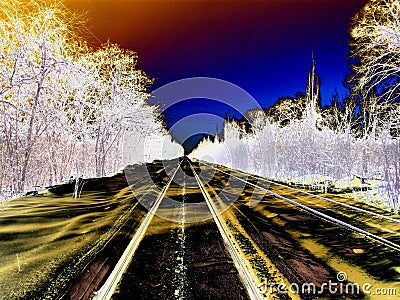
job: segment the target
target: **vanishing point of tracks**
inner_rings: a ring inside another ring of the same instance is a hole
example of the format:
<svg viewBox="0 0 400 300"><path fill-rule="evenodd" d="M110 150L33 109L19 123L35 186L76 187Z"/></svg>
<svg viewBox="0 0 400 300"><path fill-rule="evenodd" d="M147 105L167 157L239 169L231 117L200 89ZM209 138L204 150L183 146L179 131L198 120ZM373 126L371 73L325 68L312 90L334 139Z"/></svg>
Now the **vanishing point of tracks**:
<svg viewBox="0 0 400 300"><path fill-rule="evenodd" d="M221 299L310 299L318 297L333 298L345 295L350 298L366 298L379 287L400 293L397 279L400 272L400 219L384 211L354 201L332 196L327 197L205 162L192 162L185 157L161 189L133 236L131 241L111 273L96 294L94 299L123 299L144 291L137 297L150 299L157 295L170 299L202 299L206 298ZM328 282L339 284L356 284L360 287L366 283L375 286L375 290L343 290L331 292ZM162 205L167 197L181 205ZM175 215L181 218L168 222L162 217Z"/></svg>

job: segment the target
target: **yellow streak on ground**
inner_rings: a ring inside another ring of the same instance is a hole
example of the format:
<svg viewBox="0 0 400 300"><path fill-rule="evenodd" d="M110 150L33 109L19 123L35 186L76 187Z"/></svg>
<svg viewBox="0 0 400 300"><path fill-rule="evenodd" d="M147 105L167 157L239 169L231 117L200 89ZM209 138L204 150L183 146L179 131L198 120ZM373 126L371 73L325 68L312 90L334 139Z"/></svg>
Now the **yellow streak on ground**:
<svg viewBox="0 0 400 300"><path fill-rule="evenodd" d="M331 253L329 248L321 244L319 244L317 240L310 238L304 238L303 232L292 230L286 230L290 235L300 243L302 247L306 249L316 257L321 259L338 272L344 272L348 275L347 280L350 282L357 283L360 287L361 292L364 284L371 284L372 286L370 290L372 292L377 288L387 288L385 289L394 288L397 290L397 295L392 297L393 299L399 297L400 289L400 282L386 282L377 280L358 266L354 265L335 254ZM389 295L371 295L366 299L391 299Z"/></svg>
<svg viewBox="0 0 400 300"><path fill-rule="evenodd" d="M172 219L178 219L173 217L173 216L178 214L180 209L174 206L175 207L159 207L156 215L154 215L151 225L147 228L145 235L148 236L154 235L165 234L169 233L171 230L175 230L179 228L181 224L177 222L169 221ZM166 192L165 197L171 197L178 196L182 194L182 186L170 186Z"/></svg>
<svg viewBox="0 0 400 300"><path fill-rule="evenodd" d="M157 235L166 234L170 232L172 230L178 229L179 227L179 223L170 221L170 220L155 215L153 218L151 226L148 227L147 230L145 234L146 236ZM171 208L171 212L175 213L176 212L172 209Z"/></svg>
<svg viewBox="0 0 400 300"><path fill-rule="evenodd" d="M385 295L371 295L366 299L399 299L400 293L400 282L385 282L377 279L367 273L360 267L356 266L336 255L331 253L331 249L323 245L319 244L317 240L313 238L311 234L298 231L285 229L289 234L314 256L323 260L331 267L338 272L345 272L348 276L348 281L359 284L361 292L364 284L368 283L372 285L370 291L374 292L376 288L392 289L395 288L397 295L393 296ZM375 221L371 225L372 220L366 216L361 218L369 225L374 228L386 233L399 234L400 231L399 224L384 220ZM272 219L273 223L284 228L287 222L278 215L268 210L269 200L266 200L259 203L253 210L258 212L265 217ZM297 202L307 202L308 206L312 201L317 202L321 200L305 196ZM278 199L274 199L274 207L287 207L286 203ZM356 254L362 255L366 250L355 248L352 251ZM335 206L328 202L320 202L327 208ZM339 202L338 198L345 203L350 200L339 197L333 198ZM399 273L400 279L400 267L394 267L393 270ZM279 193L288 194L288 191L280 189ZM392 216L395 218L399 216ZM318 203L314 203L316 206Z"/></svg>
<svg viewBox="0 0 400 300"><path fill-rule="evenodd" d="M347 193L333 194L312 192L319 196L324 197L346 204L360 207L363 205L368 207L364 209L370 210L374 212L383 214L389 212L386 205L380 204L376 202L372 201L372 199L368 199L363 196L366 192L364 191L353 191L355 192ZM319 202L325 206L328 205L333 205L333 204L317 198L313 198L302 194L302 198L305 197L315 202ZM283 191L284 194L288 194L289 190L272 184L271 188L278 190ZM389 216L394 219L400 220L400 215L392 213ZM296 187L296 189L307 192L311 191L300 187ZM297 192L293 191L291 192L295 194Z"/></svg>
<svg viewBox="0 0 400 300"><path fill-rule="evenodd" d="M328 265L338 272L342 271L347 273L349 282L353 282L359 284L361 292L364 284L368 283L372 285L369 291L374 292L376 288L385 289L396 289L396 295L392 296L386 295L369 295L368 299L399 299L400 293L400 280L387 282L377 279L370 275L360 267L348 262L336 254L332 254L330 248L320 244L311 234L285 228L283 229L290 234L292 238L299 242L303 248L309 251L314 256L323 260ZM391 221L374 217L367 215L357 214L357 218L361 220L371 227L368 231L380 232L381 237L389 237L395 235L400 235L400 225ZM284 209L288 207L288 204L282 200L274 198L272 202L269 196L252 208L267 218L270 218L277 225L284 228L287 222L273 212L267 209L271 205L276 209ZM316 194L317 195L329 198L336 201L370 210L379 214L384 214L394 219L400 219L400 215L391 214L387 214L387 210L377 207L372 206L365 208L364 204L368 204L353 197L349 197L349 193L341 195L337 194ZM331 209L338 212L337 207L332 203L319 199L314 198L310 196L303 195L298 198L296 197L296 201L311 207L321 207ZM269 188L278 194L285 195L295 196L298 192L288 190L282 187L273 185ZM352 251L356 254L362 255L366 250L355 248ZM399 274L396 278L400 279L400 266L391 268ZM248 203L248 197L244 197L243 200ZM297 187L295 188L309 192L308 190ZM260 192L254 191L255 194L261 194Z"/></svg>
<svg viewBox="0 0 400 300"><path fill-rule="evenodd" d="M7 208L3 210L0 217L5 221L8 217L12 222L3 223L0 229L1 234L12 238L0 241L0 298L6 295L6 299L13 299L22 297L28 292L35 290L38 284L50 280L59 266L65 263L72 257L81 257L83 254L82 250L100 239L107 239L115 232L108 229L119 223L119 219L131 205L132 193L127 188L120 191L117 195L107 198L98 195L86 193L82 198L56 197L24 197L8 201ZM18 259L20 264L20 271L18 271ZM120 203L116 208L115 203ZM114 206L113 210L108 208ZM138 213L138 218L142 217Z"/></svg>
<svg viewBox="0 0 400 300"><path fill-rule="evenodd" d="M220 216L225 225L225 227L229 233L230 237L234 242L248 269L255 278L257 278L257 283L259 284L265 281L266 274L261 274L256 267L251 261L257 262L259 267L261 260L268 270L269 274L267 275L271 276L269 283L272 279L276 284L281 284L287 287L291 284L266 255L263 250L258 247L258 246L247 233L238 220L233 211L234 205L227 209L225 204L214 189L208 185L208 189L214 193L215 200L216 198L223 212ZM240 235L251 243L251 251L242 249L244 248L242 242L238 239L234 237ZM301 299L298 294L293 294L288 289L288 295L293 299ZM275 295L266 293L266 298L274 297ZM234 226L229 226L228 224L232 224Z"/></svg>
<svg viewBox="0 0 400 300"><path fill-rule="evenodd" d="M298 196L296 191L289 190L279 186L273 186L272 191L278 194L285 196L295 197L295 201L299 203L318 210L322 208L331 210L336 213L354 218L370 227L367 230L384 238L390 238L394 236L400 236L400 224L398 223L392 222L386 219L382 219L358 212L352 211L348 209L338 210L337 205L320 199L305 195ZM357 203L337 196L333 198L336 201L352 205ZM274 219L273 221L278 225L283 226L285 225L280 220ZM281 203L287 206L287 204L282 200L277 199L273 201L277 204ZM399 215L390 215L391 218L398 219ZM261 211L263 207L260 207L256 210ZM263 212L262 212L264 216L269 217ZM384 213L383 211L373 211L378 212ZM332 195L327 197L332 199Z"/></svg>
<svg viewBox="0 0 400 300"><path fill-rule="evenodd" d="M366 252L362 249L352 249L353 252L357 254L360 254Z"/></svg>
<svg viewBox="0 0 400 300"><path fill-rule="evenodd" d="M267 218L273 218L279 215L276 213L269 213L265 215Z"/></svg>

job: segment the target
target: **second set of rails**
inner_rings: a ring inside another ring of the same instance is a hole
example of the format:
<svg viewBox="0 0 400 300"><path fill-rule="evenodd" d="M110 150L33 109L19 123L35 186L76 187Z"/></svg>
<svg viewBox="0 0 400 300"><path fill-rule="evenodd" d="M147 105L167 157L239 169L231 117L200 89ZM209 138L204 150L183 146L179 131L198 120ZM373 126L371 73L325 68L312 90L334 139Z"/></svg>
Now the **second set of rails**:
<svg viewBox="0 0 400 300"><path fill-rule="evenodd" d="M399 237L400 233L381 224L381 219L387 224L400 224L400 219L380 213L317 195L282 184L273 182L266 179L197 160L194 165L190 160L185 162L180 162L168 181L160 191L158 196L142 221L126 250L101 288L96 294L95 299L111 299L116 290L121 279L144 236L148 227L157 211L177 173L184 163L190 168L207 205L213 220L217 226L228 253L230 255L250 299L266 299L260 287L260 279L255 277L245 262L240 250L221 216L224 211L229 208L218 203L217 196L210 195L208 182L202 177L202 172L212 171L227 178L231 178L275 198L285 201L293 209L299 210L317 218L322 222L327 222L339 228L343 228L397 251L400 250ZM366 221L355 220L357 225L352 224L346 220L355 218L358 216L367 216ZM333 216L329 212L332 208L328 209L322 206L324 201L332 206L337 210ZM322 203L310 203L310 199L316 199ZM395 239L389 239L385 236L388 232ZM359 223L365 226L360 229ZM341 220L339 216L343 216L345 220ZM307 197L306 201L301 197Z"/></svg>

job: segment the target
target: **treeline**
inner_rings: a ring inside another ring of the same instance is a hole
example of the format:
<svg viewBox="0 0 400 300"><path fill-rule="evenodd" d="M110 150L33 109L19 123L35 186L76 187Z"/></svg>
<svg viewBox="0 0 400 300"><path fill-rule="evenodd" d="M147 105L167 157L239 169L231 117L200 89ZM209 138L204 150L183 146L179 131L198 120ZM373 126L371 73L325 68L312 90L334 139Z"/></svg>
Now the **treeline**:
<svg viewBox="0 0 400 300"><path fill-rule="evenodd" d="M152 143L158 145L164 143L168 155L183 153L181 146L173 142L160 121L158 108L147 104L149 95L148 90L153 81L144 72L136 68L138 54L129 50L122 49L117 45L108 42L97 49L90 48L79 35L82 29L74 25L83 23L64 8L62 2L49 5L44 1L28 0L22 4L18 1L7 1L0 4L0 129L0 198L8 197L36 187L59 183L73 176L102 176L119 171L127 162L125 158L129 157L131 163L160 158L163 153L154 153ZM130 142L135 144L128 147L130 152L124 157L122 151L124 138L128 133ZM145 141L147 146L135 152L135 147Z"/></svg>
<svg viewBox="0 0 400 300"><path fill-rule="evenodd" d="M199 158L213 156L214 161L274 179L341 188L351 188L368 185L374 189L366 194L367 201L378 198L397 213L399 208L400 182L400 105L399 101L400 69L400 28L399 24L400 2L393 0L373 0L368 2L362 10L353 17L350 32L352 39L350 44L351 54L352 74L347 80L350 95L344 99L340 99L337 93L333 95L331 105L321 108L320 90L320 81L316 74L314 60L310 70L305 93L297 93L295 97L280 98L273 106L267 109L249 111L241 121L225 120L223 138L213 141L206 139L202 141L192 155Z"/></svg>

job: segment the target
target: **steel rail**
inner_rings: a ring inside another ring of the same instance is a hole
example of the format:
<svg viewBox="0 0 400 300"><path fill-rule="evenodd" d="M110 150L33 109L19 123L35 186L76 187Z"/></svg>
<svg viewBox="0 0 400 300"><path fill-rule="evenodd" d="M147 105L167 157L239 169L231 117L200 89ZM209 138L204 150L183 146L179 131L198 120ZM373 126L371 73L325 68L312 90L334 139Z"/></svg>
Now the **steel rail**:
<svg viewBox="0 0 400 300"><path fill-rule="evenodd" d="M259 186L241 178L234 175L218 169L212 166L212 168L225 174L233 177L241 181L254 187L262 190L277 198L296 206L302 209L320 217L324 219L350 229L371 239L379 242L393 249L400 250L400 245L381 237L362 229L347 223L336 218L332 217L317 210L309 207L305 205L292 200L273 192L263 187Z"/></svg>
<svg viewBox="0 0 400 300"><path fill-rule="evenodd" d="M367 210L347 204L324 197L300 190L284 184L279 183L254 175L246 173L242 171L232 169L232 171L252 177L258 180L264 181L269 183L272 184L284 187L297 192L310 196L314 198L323 200L338 205L354 210L364 213L396 223L400 223L400 219L396 219L383 215ZM212 164L202 161L201 162L215 169L216 170L223 171L215 167Z"/></svg>
<svg viewBox="0 0 400 300"><path fill-rule="evenodd" d="M180 167L180 164L166 185L164 186L156 200L139 227L135 233L132 239L106 281L100 289L96 293L94 299L99 300L107 300L111 298L115 291L121 279L123 274L128 267L134 254L145 235L147 229L155 214L155 213L165 196L166 192L174 178L177 172Z"/></svg>
<svg viewBox="0 0 400 300"><path fill-rule="evenodd" d="M265 299L265 298L258 287L256 281L250 273L241 256L234 244L232 240L229 238L229 234L225 228L225 226L219 215L217 210L211 198L193 167L194 166L190 165L197 182L209 208L215 222L219 230L224 242L238 272L247 291L249 296L251 300Z"/></svg>

